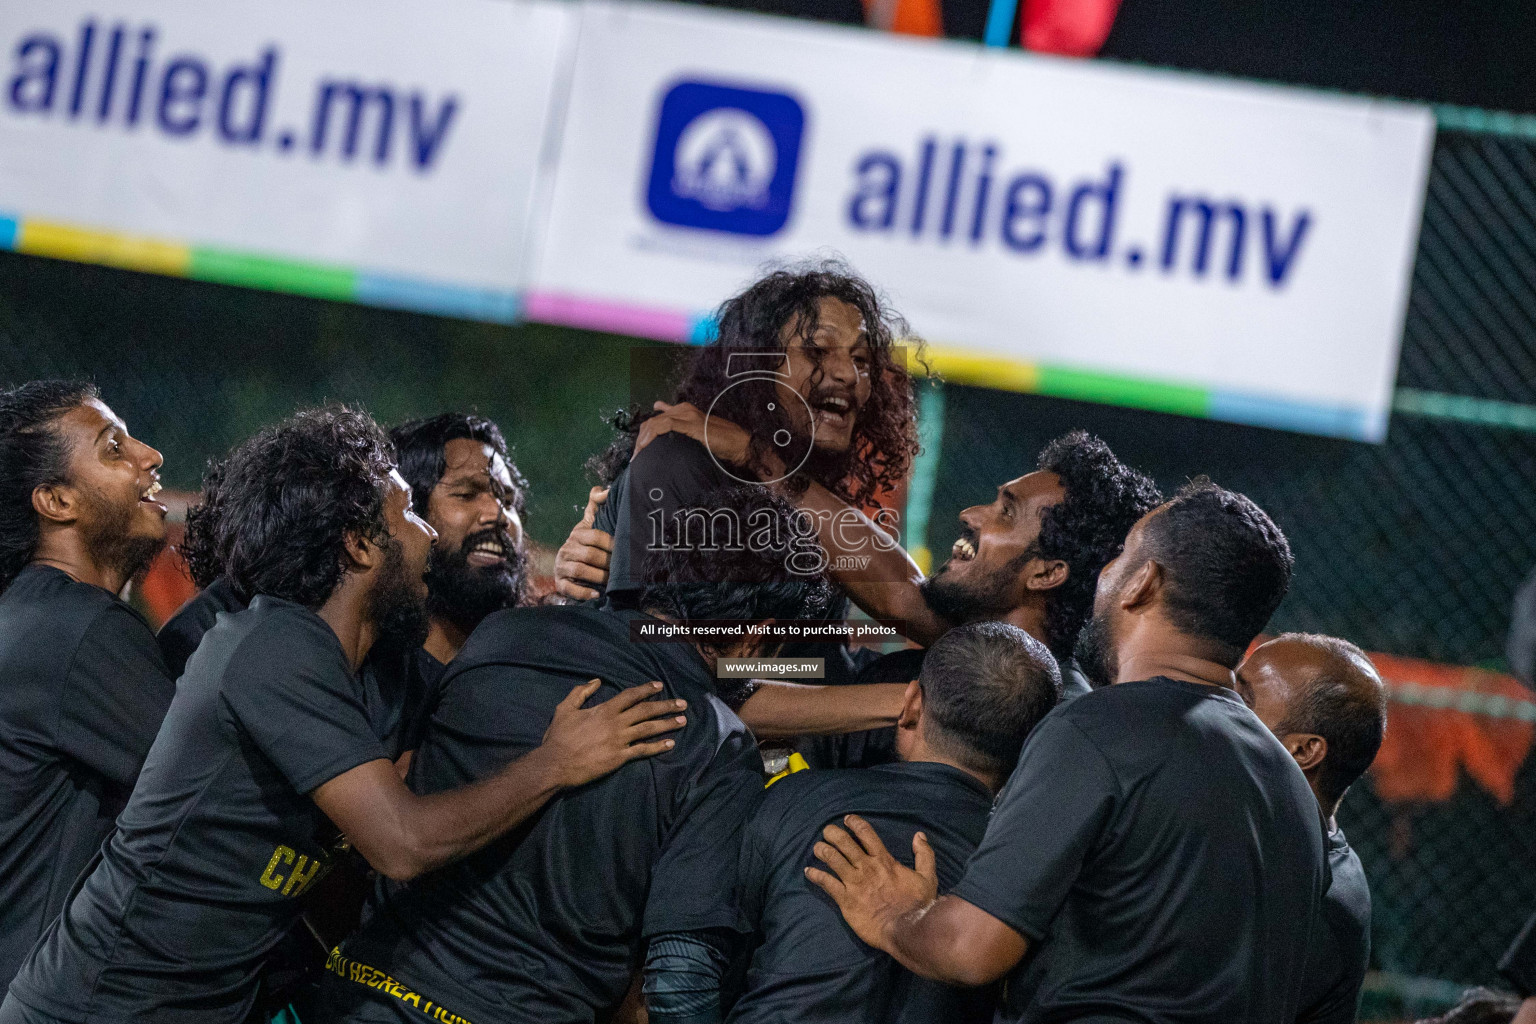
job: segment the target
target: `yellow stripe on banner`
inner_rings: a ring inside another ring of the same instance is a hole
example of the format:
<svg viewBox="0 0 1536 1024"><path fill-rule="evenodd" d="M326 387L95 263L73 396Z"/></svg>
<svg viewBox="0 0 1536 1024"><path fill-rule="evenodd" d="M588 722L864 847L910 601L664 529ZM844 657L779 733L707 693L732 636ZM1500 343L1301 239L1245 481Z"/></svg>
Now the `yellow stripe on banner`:
<svg viewBox="0 0 1536 1024"><path fill-rule="evenodd" d="M191 247L160 241L82 229L54 223L23 220L19 227L16 250L27 254L110 266L125 269L184 277L190 264Z"/></svg>
<svg viewBox="0 0 1536 1024"><path fill-rule="evenodd" d="M929 352L927 358L931 367L947 381L960 384L976 385L1024 393L1037 393L1040 387L1041 377L1039 366L1003 356L978 354L955 349L934 346Z"/></svg>

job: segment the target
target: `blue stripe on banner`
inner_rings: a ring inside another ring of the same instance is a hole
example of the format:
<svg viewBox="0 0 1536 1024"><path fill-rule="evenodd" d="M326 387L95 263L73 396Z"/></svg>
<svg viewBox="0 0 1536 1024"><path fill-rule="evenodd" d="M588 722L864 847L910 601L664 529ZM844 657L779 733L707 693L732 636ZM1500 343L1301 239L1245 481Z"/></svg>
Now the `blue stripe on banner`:
<svg viewBox="0 0 1536 1024"><path fill-rule="evenodd" d="M521 303L515 293L389 277L359 272L356 278L354 300L365 304L498 323L515 323L519 318Z"/></svg>
<svg viewBox="0 0 1536 1024"><path fill-rule="evenodd" d="M695 320L692 326L687 340L689 344L698 345L706 345L716 340L718 333L718 320L714 312L702 316Z"/></svg>
<svg viewBox="0 0 1536 1024"><path fill-rule="evenodd" d="M1015 13L1023 0L991 0L984 32L984 44L990 47L1008 47L1013 31Z"/></svg>
<svg viewBox="0 0 1536 1024"><path fill-rule="evenodd" d="M14 249L19 232L19 221L15 218L0 214L0 250L10 250Z"/></svg>
<svg viewBox="0 0 1536 1024"><path fill-rule="evenodd" d="M1332 406L1213 390L1210 395L1207 415L1212 419L1302 432L1328 435L1375 443L1384 439L1386 432L1386 415L1373 416L1366 410L1351 406Z"/></svg>

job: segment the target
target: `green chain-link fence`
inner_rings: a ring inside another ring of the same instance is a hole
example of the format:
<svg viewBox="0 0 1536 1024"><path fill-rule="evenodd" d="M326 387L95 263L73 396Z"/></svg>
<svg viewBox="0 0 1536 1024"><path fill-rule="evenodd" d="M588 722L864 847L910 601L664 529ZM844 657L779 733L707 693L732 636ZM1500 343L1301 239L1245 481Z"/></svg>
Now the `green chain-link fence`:
<svg viewBox="0 0 1536 1024"><path fill-rule="evenodd" d="M1297 556L1296 583L1273 626L1339 634L1374 652L1501 670L1511 596L1536 561L1536 140L1484 117L1481 131L1444 130L1437 144L1406 329L1395 412L1386 444L1371 445L953 385L944 390L942 439L920 488L931 488L926 540L941 553L955 537L955 514L1027 467L1046 439L1085 426L1170 488L1198 472L1253 495L1288 532ZM94 375L137 433L166 451L168 483L195 488L203 460L293 407L326 398L360 401L384 420L472 405L501 421L534 488L529 529L545 545L563 540L587 485L577 467L607 439L600 415L627 401L627 340L539 326L480 325L0 254L0 377L10 382L45 375ZM1458 742L1483 759L1519 758L1510 792L1495 797L1484 782L1461 776L1444 798L1387 801L1369 779L1348 796L1340 818L1369 871L1375 897L1375 963L1367 1014L1409 1014L1429 1008L1464 984L1493 981L1493 964L1524 916L1536 908L1536 760L1529 756L1530 705L1472 698L1464 710L1423 708L1423 694L1410 685L1394 687L1395 711L1417 700L1431 725L1404 742ZM1445 112L1441 123L1469 124L1467 112Z"/></svg>

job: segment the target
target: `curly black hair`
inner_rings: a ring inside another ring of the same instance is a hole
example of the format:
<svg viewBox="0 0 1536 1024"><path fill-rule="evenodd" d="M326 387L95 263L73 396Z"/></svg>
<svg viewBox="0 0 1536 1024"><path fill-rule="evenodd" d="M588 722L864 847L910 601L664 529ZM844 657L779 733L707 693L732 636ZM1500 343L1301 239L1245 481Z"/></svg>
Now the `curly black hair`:
<svg viewBox="0 0 1536 1024"><path fill-rule="evenodd" d="M499 427L491 420L473 413L447 412L432 417L412 420L391 428L389 435L396 448L400 472L412 489L413 511L425 519L431 494L446 470L443 449L450 440L467 439L487 444L505 461L513 483L512 506L520 518L524 515L528 482L511 460L507 444Z"/></svg>
<svg viewBox="0 0 1536 1024"><path fill-rule="evenodd" d="M1152 479L1120 462L1104 441L1078 429L1048 442L1038 458L1038 469L1057 474L1065 491L1065 500L1044 510L1035 552L1039 557L1067 562L1068 579L1053 591L1046 610L1047 645L1059 659L1069 657L1075 646L1078 634L1091 613L1099 571L1121 551L1127 534L1136 521L1163 501Z"/></svg>
<svg viewBox="0 0 1536 1024"><path fill-rule="evenodd" d="M1187 635L1208 641L1213 647L1213 659L1227 667L1235 667L1253 640L1263 629L1289 589L1294 560L1285 534L1256 503L1242 494L1223 488L1200 476L1184 486L1144 528L1143 550L1147 556L1166 571L1165 604L1173 625Z"/></svg>
<svg viewBox="0 0 1536 1024"><path fill-rule="evenodd" d="M816 540L814 520L766 487L735 484L709 492L697 505L714 517L703 535L694 535L685 512L671 519L663 543L649 550L641 570L642 592L638 607L684 621L727 620L759 622L771 619L827 619L840 596L824 575L826 557ZM722 521L728 524L725 538L716 529Z"/></svg>
<svg viewBox="0 0 1536 1024"><path fill-rule="evenodd" d="M32 492L39 486L64 482L68 478L69 446L53 425L64 413L100 397L97 387L90 382L67 380L30 381L0 394L0 592L4 591L34 556L39 539L37 516L32 504Z"/></svg>
<svg viewBox="0 0 1536 1024"><path fill-rule="evenodd" d="M266 428L236 448L224 463L215 516L216 554L235 589L247 600L263 593L316 609L328 599L340 581L347 561L345 541L349 534L380 543L389 536L384 516L384 485L395 464L394 448L380 427L364 412L336 404L301 412L274 427Z"/></svg>
<svg viewBox="0 0 1536 1024"><path fill-rule="evenodd" d="M923 344L871 285L839 261L827 260L773 271L721 305L716 315L717 331L710 343L694 352L674 398L713 412L751 431L750 458L757 463L774 448L773 433L792 426L782 408L775 409L774 381L762 376L733 384L729 356L744 351L783 352L786 332L808 346L819 325L819 300L832 297L855 307L863 319L871 356L871 396L858 413L851 445L836 457L814 451L804 470L786 481L792 493L802 492L812 478L851 504L867 504L879 492L892 490L904 479L920 446L915 420L915 400L910 363L926 369ZM604 483L611 482L629 461L640 425L655 413L633 410L616 414L611 422L619 434L611 446L588 462L588 469Z"/></svg>
<svg viewBox="0 0 1536 1024"><path fill-rule="evenodd" d="M224 472L224 461L210 459L204 471L200 500L186 510L183 539L175 547L195 585L204 590L223 574L223 563L217 549L217 523L219 515L219 501Z"/></svg>

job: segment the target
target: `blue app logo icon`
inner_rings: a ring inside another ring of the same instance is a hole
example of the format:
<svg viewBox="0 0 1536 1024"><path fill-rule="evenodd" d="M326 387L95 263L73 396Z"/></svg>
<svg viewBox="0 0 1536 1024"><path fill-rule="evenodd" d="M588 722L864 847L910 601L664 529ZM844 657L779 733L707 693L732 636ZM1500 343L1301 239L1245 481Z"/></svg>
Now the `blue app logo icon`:
<svg viewBox="0 0 1536 1024"><path fill-rule="evenodd" d="M769 236L783 229L789 217L805 121L803 106L791 95L695 81L681 81L670 88L661 103L646 198L651 214L667 224L753 236Z"/></svg>

